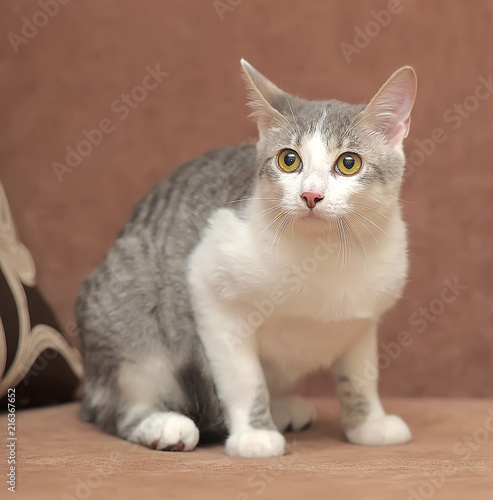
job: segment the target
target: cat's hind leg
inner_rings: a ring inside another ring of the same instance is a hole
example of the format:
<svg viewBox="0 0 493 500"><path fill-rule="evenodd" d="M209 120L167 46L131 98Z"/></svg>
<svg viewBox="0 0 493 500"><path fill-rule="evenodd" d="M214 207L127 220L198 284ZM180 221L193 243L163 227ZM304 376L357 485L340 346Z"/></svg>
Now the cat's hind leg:
<svg viewBox="0 0 493 500"><path fill-rule="evenodd" d="M175 369L172 358L166 349L162 347L142 354L136 362L123 362L120 367L118 379L122 400L125 410L117 426L119 433L129 441L144 445L157 450L174 451L189 451L195 448L199 440L199 431L193 420L178 411L186 405L185 396L175 376Z"/></svg>
<svg viewBox="0 0 493 500"><path fill-rule="evenodd" d="M348 439L351 443L363 445L393 445L406 443L411 440L411 433L405 422L399 417L395 415L387 415L382 407L378 393L378 371L376 323L372 323L347 349L345 353L340 357L333 367L337 380L337 391L341 406L341 423ZM369 377L367 367L372 365L374 372Z"/></svg>
<svg viewBox="0 0 493 500"><path fill-rule="evenodd" d="M190 451L195 448L199 440L199 430L193 421L186 416L175 412L167 411L169 412L156 412L151 414L145 418L132 430L128 436L129 441L144 445L154 449L168 451Z"/></svg>
<svg viewBox="0 0 493 500"><path fill-rule="evenodd" d="M175 369L171 355L165 347L155 347L151 349L139 349L131 353L126 352L126 360L119 363L110 375L94 377L94 365L86 374L85 393L82 410L84 419L94 421L105 430L129 441L159 450L170 451L189 451L195 448L199 440L199 430L194 422L184 414L187 404L185 396L175 376Z"/></svg>

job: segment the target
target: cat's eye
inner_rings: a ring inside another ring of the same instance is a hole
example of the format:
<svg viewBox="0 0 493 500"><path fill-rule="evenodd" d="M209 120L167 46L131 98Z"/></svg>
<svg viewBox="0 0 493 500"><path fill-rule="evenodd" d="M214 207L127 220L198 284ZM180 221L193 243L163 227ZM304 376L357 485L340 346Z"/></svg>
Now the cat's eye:
<svg viewBox="0 0 493 500"><path fill-rule="evenodd" d="M302 166L301 159L297 152L291 149L284 149L279 155L277 161L280 168L284 171L290 173L298 171Z"/></svg>
<svg viewBox="0 0 493 500"><path fill-rule="evenodd" d="M336 163L336 171L343 175L347 176L356 174L360 170L362 166L362 160L360 156L355 153L347 152L341 155L338 159Z"/></svg>

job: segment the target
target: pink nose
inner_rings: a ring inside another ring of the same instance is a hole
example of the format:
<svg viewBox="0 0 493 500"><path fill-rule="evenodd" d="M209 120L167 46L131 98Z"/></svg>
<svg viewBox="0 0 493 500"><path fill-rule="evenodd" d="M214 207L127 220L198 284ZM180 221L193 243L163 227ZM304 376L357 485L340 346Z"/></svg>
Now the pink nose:
<svg viewBox="0 0 493 500"><path fill-rule="evenodd" d="M317 203L323 199L323 195L315 193L309 192L305 192L301 194L301 197L305 202L308 208L313 209Z"/></svg>

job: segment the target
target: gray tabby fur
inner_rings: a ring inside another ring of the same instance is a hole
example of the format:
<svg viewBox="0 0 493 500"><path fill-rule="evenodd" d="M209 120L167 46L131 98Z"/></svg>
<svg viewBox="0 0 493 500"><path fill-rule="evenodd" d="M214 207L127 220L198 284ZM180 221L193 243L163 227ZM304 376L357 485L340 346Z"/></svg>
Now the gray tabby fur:
<svg viewBox="0 0 493 500"><path fill-rule="evenodd" d="M244 202L233 203L247 198L255 178L255 147L250 144L216 150L187 163L161 182L138 204L124 228L102 262L83 283L76 308L77 321L81 334L85 367L85 396L82 403L82 418L86 421L94 422L107 432L117 435L118 421L125 417L126 401L122 401L117 381L117 373L123 360L131 361L134 354L147 344L162 342L180 362L175 375L186 396L185 405L177 407L163 399L159 409L179 412L192 418L201 432L201 442L225 438L226 432L221 405L217 397L202 345L197 334L185 277L187 258L197 244L211 214L218 208L227 205L239 211ZM108 399L95 406L92 398L91 389L106 387Z"/></svg>
<svg viewBox="0 0 493 500"><path fill-rule="evenodd" d="M76 307L77 321L81 335L85 368L85 394L82 404L82 419L96 424L107 432L126 438L138 422L126 419L129 405L120 391L118 377L122 362L139 364L139 353L151 346L164 345L172 355L174 364L173 375L185 397L179 398L169 394L156 404L156 411L175 411L191 418L199 428L201 443L224 439L227 435L224 413L217 394L203 346L197 332L191 305L186 276L187 259L199 242L212 214L224 207L241 214L257 183L264 177L274 183L285 173L271 167L273 157L281 148L298 146L304 137L314 133L318 123L323 122L322 134L335 145L344 142L344 150L374 150L372 131L363 126L351 127L355 118L364 108L335 101L310 102L289 95L284 101L270 104L285 117L287 124L271 136L269 144L241 145L214 150L185 164L157 185L135 208L124 228L100 264L83 283ZM393 158L388 149L376 148L371 162L357 180L363 184L401 182L403 163L396 154ZM266 410L265 394L260 391L258 408L254 406L251 411L252 426L261 428L272 427L270 416ZM358 407L352 411L357 413L362 410Z"/></svg>

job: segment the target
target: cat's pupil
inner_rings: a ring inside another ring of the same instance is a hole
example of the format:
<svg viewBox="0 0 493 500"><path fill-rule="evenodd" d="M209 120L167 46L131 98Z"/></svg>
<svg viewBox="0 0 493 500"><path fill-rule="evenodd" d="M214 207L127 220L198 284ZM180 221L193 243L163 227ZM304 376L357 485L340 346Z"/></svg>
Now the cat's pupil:
<svg viewBox="0 0 493 500"><path fill-rule="evenodd" d="M296 155L293 153L288 153L284 158L284 162L287 167L291 166L295 163L296 159Z"/></svg>
<svg viewBox="0 0 493 500"><path fill-rule="evenodd" d="M355 160L354 158L350 156L346 156L345 158L344 156L343 163L344 167L349 170L353 168L355 165Z"/></svg>

